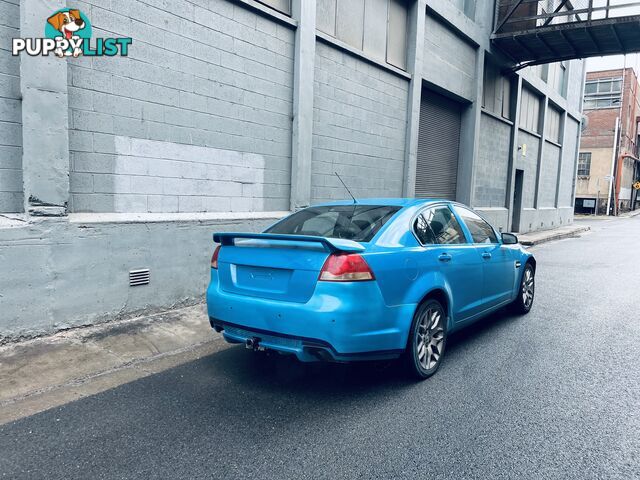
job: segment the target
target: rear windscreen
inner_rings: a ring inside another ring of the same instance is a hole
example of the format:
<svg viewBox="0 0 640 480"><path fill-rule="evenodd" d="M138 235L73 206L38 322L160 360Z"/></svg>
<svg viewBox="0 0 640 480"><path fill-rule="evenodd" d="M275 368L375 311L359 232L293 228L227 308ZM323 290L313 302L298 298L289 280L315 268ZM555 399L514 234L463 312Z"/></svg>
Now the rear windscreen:
<svg viewBox="0 0 640 480"><path fill-rule="evenodd" d="M295 213L268 229L265 233L278 234L284 234L305 235L344 239L363 242L369 242L380 229L401 207L394 206L354 205L342 205L337 206L311 207Z"/></svg>

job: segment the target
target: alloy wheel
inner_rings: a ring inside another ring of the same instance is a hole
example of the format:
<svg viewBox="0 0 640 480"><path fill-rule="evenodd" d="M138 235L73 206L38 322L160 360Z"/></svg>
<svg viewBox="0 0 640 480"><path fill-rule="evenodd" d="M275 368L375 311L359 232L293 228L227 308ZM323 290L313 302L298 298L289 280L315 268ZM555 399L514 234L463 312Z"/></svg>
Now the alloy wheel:
<svg viewBox="0 0 640 480"><path fill-rule="evenodd" d="M534 275L533 271L530 267L525 270L523 279L522 284L522 293L521 291L523 305L524 305L526 309L530 308L533 302L535 290L535 286Z"/></svg>
<svg viewBox="0 0 640 480"><path fill-rule="evenodd" d="M420 318L415 338L416 344L416 355L419 362L423 369L430 370L437 366L442 354L444 339L444 328L443 324L444 318L443 312L439 308L431 307L426 310Z"/></svg>

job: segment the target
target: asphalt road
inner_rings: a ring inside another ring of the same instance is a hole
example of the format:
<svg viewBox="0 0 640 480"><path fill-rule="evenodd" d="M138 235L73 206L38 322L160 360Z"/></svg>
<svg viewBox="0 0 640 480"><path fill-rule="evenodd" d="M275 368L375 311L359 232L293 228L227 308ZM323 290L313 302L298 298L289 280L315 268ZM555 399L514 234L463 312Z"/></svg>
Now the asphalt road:
<svg viewBox="0 0 640 480"><path fill-rule="evenodd" d="M536 303L529 316L515 317L501 312L452 338L441 370L433 378L417 384L403 377L396 364L324 365L305 367L285 359L265 360L237 347L85 399L0 427L0 476L13 479L236 478L479 478L640 479L640 217L592 223L594 231L581 237L535 247L538 264Z"/></svg>

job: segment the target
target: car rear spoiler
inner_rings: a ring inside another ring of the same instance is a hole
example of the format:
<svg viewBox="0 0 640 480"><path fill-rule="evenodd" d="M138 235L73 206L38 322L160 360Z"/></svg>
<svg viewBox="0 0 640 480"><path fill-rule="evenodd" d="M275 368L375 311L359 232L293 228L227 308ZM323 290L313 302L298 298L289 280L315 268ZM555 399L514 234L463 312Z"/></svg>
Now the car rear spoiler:
<svg viewBox="0 0 640 480"><path fill-rule="evenodd" d="M236 239L250 239L264 241L304 242L309 243L318 243L324 246L330 253L345 252L349 252L353 253L365 251L365 247L361 244L352 240L328 238L317 236L296 235L284 234L252 233L216 233L212 236L214 241L224 246L230 246L234 245Z"/></svg>

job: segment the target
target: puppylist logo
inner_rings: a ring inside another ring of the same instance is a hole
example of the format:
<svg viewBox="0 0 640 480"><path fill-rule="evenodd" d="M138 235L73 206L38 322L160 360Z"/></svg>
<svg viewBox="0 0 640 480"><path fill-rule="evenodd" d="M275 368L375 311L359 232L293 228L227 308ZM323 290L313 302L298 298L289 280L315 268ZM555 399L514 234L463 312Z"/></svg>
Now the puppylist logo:
<svg viewBox="0 0 640 480"><path fill-rule="evenodd" d="M47 18L45 28L45 38L13 38L12 55L17 56L23 53L32 56L48 56L52 53L60 58L86 56L114 56L118 55L127 56L132 41L131 37L105 38L97 38L92 42L92 27L88 17L78 9L71 9L65 8L57 11Z"/></svg>

